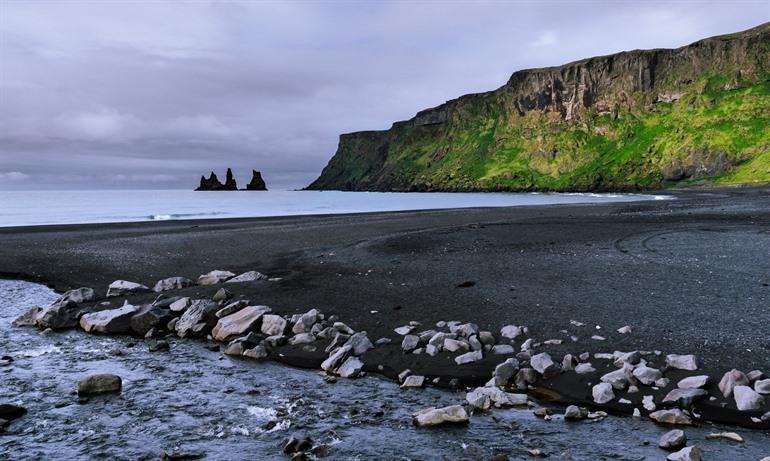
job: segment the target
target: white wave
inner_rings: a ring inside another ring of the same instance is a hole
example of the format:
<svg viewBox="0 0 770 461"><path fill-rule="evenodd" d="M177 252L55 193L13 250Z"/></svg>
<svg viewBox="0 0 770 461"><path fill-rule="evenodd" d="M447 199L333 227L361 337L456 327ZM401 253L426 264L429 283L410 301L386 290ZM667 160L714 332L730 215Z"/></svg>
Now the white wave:
<svg viewBox="0 0 770 461"><path fill-rule="evenodd" d="M265 408L257 406L247 406L246 409L249 414L261 420L266 421L273 421L277 420L277 413L275 409L271 408Z"/></svg>
<svg viewBox="0 0 770 461"><path fill-rule="evenodd" d="M21 352L19 355L25 357L37 357L45 354L52 353L61 353L61 349L59 347L52 345L46 345L48 346L43 346L39 348Z"/></svg>

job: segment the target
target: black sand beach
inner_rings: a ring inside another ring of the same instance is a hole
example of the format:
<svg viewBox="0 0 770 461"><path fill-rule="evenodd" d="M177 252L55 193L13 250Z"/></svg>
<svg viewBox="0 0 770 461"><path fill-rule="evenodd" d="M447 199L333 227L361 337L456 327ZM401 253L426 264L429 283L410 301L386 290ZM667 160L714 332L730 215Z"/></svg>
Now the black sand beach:
<svg viewBox="0 0 770 461"><path fill-rule="evenodd" d="M351 215L33 227L0 229L0 270L4 276L44 282L59 291L88 285L103 296L109 283L120 278L151 286L159 279L172 276L196 277L217 268L237 273L254 269L281 280L228 285L233 292L282 314L301 313L312 307L337 316L357 331L365 330L373 340L387 335L394 343L373 349L363 357L367 366L382 365L381 373L393 377L405 368L433 377L459 377L462 384L482 385L502 357L490 355L480 362L457 367L447 352L434 357L401 353L395 328L417 320L427 329L439 320L472 322L495 333L506 324L527 325L536 340L561 339L563 344L538 346L560 360L563 354L641 350L698 355L701 373L717 378L730 369L770 371L770 188L738 188L734 189L674 191L675 200L593 205L471 209ZM563 401L588 403L591 388L574 378L549 383ZM326 355L284 346L274 358L294 365L317 368ZM769 427L769 423L753 424L729 406L726 410L711 408L715 419L751 427ZM174 293L210 297L220 286L197 286ZM155 298L155 293L131 297L132 301ZM632 333L618 334L617 328L630 325ZM590 339L599 334L606 340Z"/></svg>

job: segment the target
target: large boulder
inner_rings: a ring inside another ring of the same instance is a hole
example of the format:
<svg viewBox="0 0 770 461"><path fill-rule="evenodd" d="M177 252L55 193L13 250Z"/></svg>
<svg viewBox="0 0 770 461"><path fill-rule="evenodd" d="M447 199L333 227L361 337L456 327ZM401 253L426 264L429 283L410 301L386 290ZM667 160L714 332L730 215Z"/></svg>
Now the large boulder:
<svg viewBox="0 0 770 461"><path fill-rule="evenodd" d="M232 272L220 270L215 270L208 273L199 276L197 282L200 285L213 285L224 282L236 275Z"/></svg>
<svg viewBox="0 0 770 461"><path fill-rule="evenodd" d="M429 408L418 412L414 414L413 419L414 424L418 426L433 426L450 423L452 424L465 423L469 422L469 416L464 407L460 405L453 405L442 408Z"/></svg>
<svg viewBox="0 0 770 461"><path fill-rule="evenodd" d="M116 393L121 391L122 385L122 380L119 376L112 374L96 374L85 377L79 381L77 391L79 395L84 396L94 395L108 393Z"/></svg>
<svg viewBox="0 0 770 461"><path fill-rule="evenodd" d="M746 385L738 385L733 389L734 397L738 410L745 411L759 410L764 404L764 398L750 387Z"/></svg>
<svg viewBox="0 0 770 461"><path fill-rule="evenodd" d="M37 306L33 306L26 311L21 315L12 321L12 325L16 327L29 326L33 326L37 325L37 318L41 312L44 308Z"/></svg>
<svg viewBox="0 0 770 461"><path fill-rule="evenodd" d="M86 287L79 288L67 291L56 300L53 304L60 305L80 304L86 302L90 302L95 300L95 294L93 289Z"/></svg>
<svg viewBox="0 0 770 461"><path fill-rule="evenodd" d="M352 349L352 353L355 355L360 355L364 354L367 350L372 349L374 346L368 337L366 331L360 331L350 336L344 345L350 345Z"/></svg>
<svg viewBox="0 0 770 461"><path fill-rule="evenodd" d="M682 389L703 388L710 380L709 375L700 375L696 376L691 376L683 379L678 382L677 385L678 388Z"/></svg>
<svg viewBox="0 0 770 461"><path fill-rule="evenodd" d="M334 372L339 365L350 355L352 351L352 347L350 345L346 345L339 348L335 351L331 353L329 357L321 364L321 368L325 371L330 372Z"/></svg>
<svg viewBox="0 0 770 461"><path fill-rule="evenodd" d="M149 289L147 286L134 282L123 280L116 280L109 285L106 297L113 297L124 296L130 294L148 291Z"/></svg>
<svg viewBox="0 0 770 461"><path fill-rule="evenodd" d="M261 332L266 335L269 336L283 335L287 328L287 321L282 317L278 315L270 314L266 314L262 316Z"/></svg>
<svg viewBox="0 0 770 461"><path fill-rule="evenodd" d="M319 317L320 313L317 309L312 309L307 312L303 314L296 316L296 318L293 318L294 325L291 331L295 334L304 333L310 332L314 324L319 321Z"/></svg>
<svg viewBox="0 0 770 461"><path fill-rule="evenodd" d="M604 404L612 401L615 397L613 390L613 386L611 384L604 382L598 384L593 386L592 391L592 395L594 402L600 404Z"/></svg>
<svg viewBox="0 0 770 461"><path fill-rule="evenodd" d="M517 359L513 358L509 358L504 362L497 365L493 373L492 384L496 386L504 386L508 384L511 379L515 376L519 369L519 363Z"/></svg>
<svg viewBox="0 0 770 461"><path fill-rule="evenodd" d="M220 307L216 302L206 299L198 299L193 301L190 306L186 309L175 325L175 329L179 337L191 337L200 336L205 333L207 329L216 324L216 318L215 314Z"/></svg>
<svg viewBox="0 0 770 461"><path fill-rule="evenodd" d="M548 353L543 352L535 355L531 357L530 362L531 367L546 378L553 376L559 373L559 369L552 359Z"/></svg>
<svg viewBox="0 0 770 461"><path fill-rule="evenodd" d="M137 312L138 307L131 305L125 305L120 308L88 313L81 317L79 323L82 329L89 333L98 333L113 334L128 333L131 329L131 318Z"/></svg>
<svg viewBox="0 0 770 461"><path fill-rule="evenodd" d="M255 271L250 271L243 273L232 278L226 281L225 283L240 283L258 281L267 280L268 278L267 276L259 272Z"/></svg>
<svg viewBox="0 0 770 461"><path fill-rule="evenodd" d="M746 375L742 372L736 369L732 369L724 374L718 385L719 388L725 398L727 398L731 396L735 387L739 385L748 386L750 383Z"/></svg>
<svg viewBox="0 0 770 461"><path fill-rule="evenodd" d="M152 305L145 305L140 307L130 319L130 327L133 332L141 336L145 336L150 329L157 328L167 325L170 320L175 317L171 314L170 310Z"/></svg>
<svg viewBox="0 0 770 461"><path fill-rule="evenodd" d="M243 335L257 328L262 320L262 316L271 312L270 307L258 305L259 306L248 306L234 313L219 319L212 332L214 339L221 341L226 341L232 338Z"/></svg>
<svg viewBox="0 0 770 461"><path fill-rule="evenodd" d="M180 289L189 287L195 284L192 280L184 277L177 276L164 279L158 281L153 288L153 291L158 292Z"/></svg>
<svg viewBox="0 0 770 461"><path fill-rule="evenodd" d="M689 388L683 389L677 388L670 391L664 398L662 402L664 404L672 404L687 409L691 407L693 403L708 396L707 391L697 388Z"/></svg>

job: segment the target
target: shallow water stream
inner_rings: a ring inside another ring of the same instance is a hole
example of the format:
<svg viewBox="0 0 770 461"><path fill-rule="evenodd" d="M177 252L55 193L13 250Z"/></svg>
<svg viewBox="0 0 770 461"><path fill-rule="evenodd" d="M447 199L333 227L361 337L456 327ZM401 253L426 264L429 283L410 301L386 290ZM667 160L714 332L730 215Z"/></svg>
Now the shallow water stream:
<svg viewBox="0 0 770 461"><path fill-rule="evenodd" d="M288 436L310 436L317 445L326 445L326 459L342 460L371 459L383 460L486 459L501 452L513 459L530 459L527 449L538 448L556 460L663 460L666 453L657 447L658 437L668 430L645 420L611 417L600 421L567 423L557 416L550 421L540 420L527 410L499 410L473 417L468 426L425 429L411 426L411 412L428 407L462 403L465 394L429 389L402 392L394 383L375 376L326 384L316 372L290 368L282 365L235 359L207 349L202 342L170 339L171 351L150 353L144 340L126 337L99 337L73 331L44 334L35 329L11 327L11 321L33 304L44 305L56 299L56 294L45 286L19 281L0 280L0 355L11 355L15 361L0 369L0 401L23 405L30 413L13 422L0 437L0 459L99 459L122 460L158 459L161 451L186 451L221 460L287 459L280 448ZM684 429L690 442L701 446L706 460L757 460L770 455L770 434L710 425ZM112 372L123 377L123 392L79 403L74 390L79 379L90 373ZM746 440L740 444L723 440L705 440L705 434L729 430L739 432Z"/></svg>

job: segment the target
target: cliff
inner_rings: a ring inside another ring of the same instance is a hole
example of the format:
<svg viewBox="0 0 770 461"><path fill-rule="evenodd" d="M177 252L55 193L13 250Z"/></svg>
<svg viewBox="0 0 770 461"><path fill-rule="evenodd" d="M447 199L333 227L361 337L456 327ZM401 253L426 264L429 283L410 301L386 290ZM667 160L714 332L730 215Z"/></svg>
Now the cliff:
<svg viewBox="0 0 770 461"><path fill-rule="evenodd" d="M394 123L389 130L357 132L341 135L337 151L320 176L307 189L456 191L487 190L639 190L702 181L719 184L770 182L770 22L744 32L705 39L678 49L637 50L576 61L562 66L514 72L506 84L491 92L466 95L420 112L410 120Z"/></svg>

